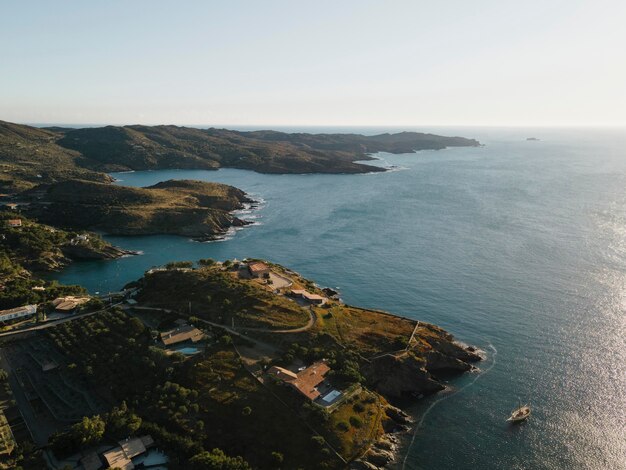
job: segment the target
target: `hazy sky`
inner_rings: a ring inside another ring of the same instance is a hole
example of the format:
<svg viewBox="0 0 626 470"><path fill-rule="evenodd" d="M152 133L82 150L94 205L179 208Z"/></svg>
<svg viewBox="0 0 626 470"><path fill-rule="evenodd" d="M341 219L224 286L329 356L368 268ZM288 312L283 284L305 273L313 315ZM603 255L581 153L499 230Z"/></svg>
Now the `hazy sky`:
<svg viewBox="0 0 626 470"><path fill-rule="evenodd" d="M4 0L0 2L0 119L28 123L143 123L269 125L626 125L626 1L549 1L431 1L267 1L54 1Z"/></svg>

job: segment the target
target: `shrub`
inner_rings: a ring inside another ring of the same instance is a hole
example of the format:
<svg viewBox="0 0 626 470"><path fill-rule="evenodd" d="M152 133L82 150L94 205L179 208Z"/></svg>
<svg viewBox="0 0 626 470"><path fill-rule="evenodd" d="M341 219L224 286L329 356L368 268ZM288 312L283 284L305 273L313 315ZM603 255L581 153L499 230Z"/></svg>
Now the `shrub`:
<svg viewBox="0 0 626 470"><path fill-rule="evenodd" d="M337 423L336 427L341 431L345 432L349 430L350 426L345 421L341 421Z"/></svg>
<svg viewBox="0 0 626 470"><path fill-rule="evenodd" d="M363 425L363 421L357 416L351 416L349 419L351 425L356 428L361 428Z"/></svg>
<svg viewBox="0 0 626 470"><path fill-rule="evenodd" d="M271 455L272 457L273 462L278 465L282 464L284 460L284 457L282 453L274 451Z"/></svg>
<svg viewBox="0 0 626 470"><path fill-rule="evenodd" d="M360 413L364 411L365 409L364 405L362 403L358 402L356 402L355 404L354 402L353 408L356 412Z"/></svg>
<svg viewBox="0 0 626 470"><path fill-rule="evenodd" d="M211 452L205 451L199 453L195 455L189 460L190 468L192 470L249 470L250 468L249 464L241 457L229 457L220 449L213 449Z"/></svg>

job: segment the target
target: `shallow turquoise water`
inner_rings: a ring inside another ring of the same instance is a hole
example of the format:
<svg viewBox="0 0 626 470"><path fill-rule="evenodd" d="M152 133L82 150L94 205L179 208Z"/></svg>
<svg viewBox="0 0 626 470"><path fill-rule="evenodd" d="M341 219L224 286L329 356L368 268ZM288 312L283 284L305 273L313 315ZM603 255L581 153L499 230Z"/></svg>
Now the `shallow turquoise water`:
<svg viewBox="0 0 626 470"><path fill-rule="evenodd" d="M200 350L199 348L195 347L181 347L183 348L175 349L175 351L180 353L184 355L192 355L197 354Z"/></svg>
<svg viewBox="0 0 626 470"><path fill-rule="evenodd" d="M354 304L385 309L441 325L465 342L477 344L490 354L480 374L468 374L451 382L451 392L422 401L414 410L421 422L406 456L405 468L418 469L617 469L626 468L626 342L626 132L622 130L564 130L446 129L439 132L478 138L486 146L404 155L381 155L386 164L402 166L403 170L367 175L263 175L240 170L200 171L160 171L117 174L122 184L143 186L172 178L190 178L231 183L264 200L261 208L252 214L261 223L238 232L231 240L201 244L177 237L106 237L124 248L143 250L144 255L108 262L77 263L55 277L61 282L83 284L93 291L117 290L149 268L173 260L192 260L204 257L223 258L264 257L289 266L321 284L341 288L343 299ZM503 422L519 398L533 405L533 417L523 425L512 427ZM526 142L526 136L540 136L540 142Z"/></svg>

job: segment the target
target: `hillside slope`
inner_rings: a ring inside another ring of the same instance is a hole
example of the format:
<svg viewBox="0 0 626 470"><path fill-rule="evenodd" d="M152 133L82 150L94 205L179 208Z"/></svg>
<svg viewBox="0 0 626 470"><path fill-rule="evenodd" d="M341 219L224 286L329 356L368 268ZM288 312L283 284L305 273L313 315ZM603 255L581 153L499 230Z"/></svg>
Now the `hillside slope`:
<svg viewBox="0 0 626 470"><path fill-rule="evenodd" d="M184 180L163 182L147 188L135 188L78 180L73 180L53 184L48 188L41 204L32 208L39 220L56 226L95 230L120 235L176 234L201 239L208 239L225 232L230 226L241 226L245 223L229 213L252 201L239 189L223 184Z"/></svg>
<svg viewBox="0 0 626 470"><path fill-rule="evenodd" d="M37 184L55 182L75 178L103 182L112 181L108 175L89 170L85 167L94 166L78 152L60 146L56 143L59 138L59 134L42 129L0 121L0 191L5 192L13 192L29 188Z"/></svg>
<svg viewBox="0 0 626 470"><path fill-rule="evenodd" d="M378 152L405 153L427 149L440 149L453 146L478 146L477 140L458 137L448 137L412 132L367 136L355 134L315 134L268 131L243 132L223 129L202 129L173 126L112 126L77 129L54 127L43 129L0 121L0 191L13 192L32 187L40 183L50 183L73 179L107 182L111 178L104 173L113 171L184 168L191 169L216 169L224 167L246 169L264 173L358 173L384 171L383 168L355 162L371 159L370 154Z"/></svg>

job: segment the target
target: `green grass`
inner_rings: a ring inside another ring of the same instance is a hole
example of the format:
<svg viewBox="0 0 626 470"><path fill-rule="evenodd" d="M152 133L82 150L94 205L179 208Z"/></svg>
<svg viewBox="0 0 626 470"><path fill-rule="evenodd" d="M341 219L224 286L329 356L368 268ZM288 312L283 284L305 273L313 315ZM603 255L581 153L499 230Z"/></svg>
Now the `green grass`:
<svg viewBox="0 0 626 470"><path fill-rule="evenodd" d="M185 272L177 271L158 271L144 277L142 283L143 287L138 299L153 306L177 310L187 314L191 302L193 316L230 326L234 317L236 327L279 329L286 329L302 327L308 323L310 317L306 310L282 296L278 296L254 281L238 279L234 273L222 270L221 266L217 265Z"/></svg>

